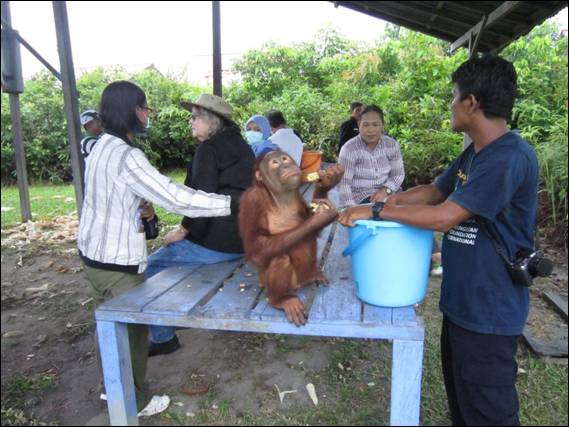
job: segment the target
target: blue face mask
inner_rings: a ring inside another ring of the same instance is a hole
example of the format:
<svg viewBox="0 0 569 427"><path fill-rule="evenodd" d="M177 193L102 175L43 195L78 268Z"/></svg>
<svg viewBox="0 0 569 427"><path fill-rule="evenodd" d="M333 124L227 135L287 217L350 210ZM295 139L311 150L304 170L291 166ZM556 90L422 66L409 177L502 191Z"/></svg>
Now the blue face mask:
<svg viewBox="0 0 569 427"><path fill-rule="evenodd" d="M253 145L259 143L263 141L263 135L261 132L257 131L246 131L245 135L247 142L251 145Z"/></svg>

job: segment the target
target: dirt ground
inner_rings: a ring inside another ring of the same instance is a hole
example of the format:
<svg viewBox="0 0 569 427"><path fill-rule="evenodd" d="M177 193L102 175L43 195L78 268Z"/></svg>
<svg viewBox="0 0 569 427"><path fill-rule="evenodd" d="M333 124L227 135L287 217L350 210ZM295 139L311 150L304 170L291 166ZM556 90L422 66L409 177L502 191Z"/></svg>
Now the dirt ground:
<svg viewBox="0 0 569 427"><path fill-rule="evenodd" d="M62 425L103 425L108 423L105 403L99 399L99 373L94 352L94 307L91 297L91 288L82 269L73 238L76 225L72 217L64 218L55 223L38 223L2 232L1 307L1 325L2 421L8 416L12 424L52 423ZM305 388L314 373L322 371L329 363L338 341L331 339L316 339L188 330L177 333L184 348L172 355L150 358L147 377L152 395L168 393L179 407L191 418L205 403L222 412L224 403L231 401L232 409L249 413L259 408L282 408L274 384L282 390L298 390L285 396L284 405L312 405ZM558 265L553 279L539 282L532 292L532 312L529 322L546 332L548 323L559 325L559 319L541 300L539 292L544 289L553 289L567 297L567 259L561 254L556 254ZM390 349L387 343L376 357L388 364ZM388 396L389 371L375 387L387 387L383 395ZM157 422L150 419L141 422L148 425ZM316 390L325 398L326 390ZM208 387L215 383L215 394ZM19 408L11 413L8 408Z"/></svg>

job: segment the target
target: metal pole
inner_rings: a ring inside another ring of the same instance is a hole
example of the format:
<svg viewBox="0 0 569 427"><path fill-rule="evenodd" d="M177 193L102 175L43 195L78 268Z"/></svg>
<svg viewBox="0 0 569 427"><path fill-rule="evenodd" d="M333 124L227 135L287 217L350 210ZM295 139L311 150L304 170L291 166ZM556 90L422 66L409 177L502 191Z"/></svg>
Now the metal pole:
<svg viewBox="0 0 569 427"><path fill-rule="evenodd" d="M25 155L25 151L23 143L19 94L10 93L9 95L12 130L13 141L15 150L15 154L17 177L19 192L21 216L23 222L31 221L32 217L29 193L29 189L28 178Z"/></svg>
<svg viewBox="0 0 569 427"><path fill-rule="evenodd" d="M215 95L222 96L222 66L221 47L220 24L220 1L212 1L212 18L213 40L213 91Z"/></svg>
<svg viewBox="0 0 569 427"><path fill-rule="evenodd" d="M10 24L9 24L2 18L2 24L6 29L6 30L10 31L13 35L20 43L22 45L51 72L57 79L61 81L61 76L59 72L44 58L21 36L15 31L13 29Z"/></svg>
<svg viewBox="0 0 569 427"><path fill-rule="evenodd" d="M60 67L62 80L68 135L70 147L73 178L78 215L81 216L84 192L84 167L81 160L80 149L81 130L79 116L78 94L76 84L71 47L66 2L62 1L52 1L56 28L58 50L60 61Z"/></svg>
<svg viewBox="0 0 569 427"><path fill-rule="evenodd" d="M12 132L13 143L15 151L15 159L20 202L21 217L23 222L32 221L27 170L26 165L25 152L22 135L21 114L20 109L19 94L10 92L9 96ZM3 21L11 25L11 17L9 5L9 1L1 1L1 16Z"/></svg>

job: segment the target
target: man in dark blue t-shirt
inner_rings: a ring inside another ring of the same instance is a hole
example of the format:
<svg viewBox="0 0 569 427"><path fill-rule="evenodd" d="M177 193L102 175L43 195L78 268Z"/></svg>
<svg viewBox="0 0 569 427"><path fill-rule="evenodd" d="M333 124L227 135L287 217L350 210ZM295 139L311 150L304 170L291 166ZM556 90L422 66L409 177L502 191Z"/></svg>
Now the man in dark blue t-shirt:
<svg viewBox="0 0 569 427"><path fill-rule="evenodd" d="M516 353L518 337L522 332L528 313L529 289L514 283L488 232L494 230L509 259L513 260L519 251L532 252L534 242L539 174L536 154L527 142L508 128L517 88L517 76L512 63L495 56L488 55L466 61L452 75L453 84L452 123L453 130L467 133L473 142L433 184L416 187L370 206L357 206L344 211L339 218L342 224L352 226L354 220L370 218L392 220L445 233L443 244L443 277L440 308L444 315L441 337L441 358L451 417L453 425L519 425L517 392L515 386L517 375Z"/></svg>

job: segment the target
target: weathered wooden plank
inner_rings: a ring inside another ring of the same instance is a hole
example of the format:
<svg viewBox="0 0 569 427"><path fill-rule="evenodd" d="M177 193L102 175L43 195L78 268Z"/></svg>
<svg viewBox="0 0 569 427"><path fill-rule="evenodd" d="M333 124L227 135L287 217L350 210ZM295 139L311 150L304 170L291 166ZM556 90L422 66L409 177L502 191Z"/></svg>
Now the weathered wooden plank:
<svg viewBox="0 0 569 427"><path fill-rule="evenodd" d="M395 325L401 324L402 325L414 325L417 323L417 319L415 311L414 306L409 306L405 307L393 308L392 313L392 323Z"/></svg>
<svg viewBox="0 0 569 427"><path fill-rule="evenodd" d="M406 426L419 425L422 369L423 351L424 344L423 341L410 341L395 339L393 343L392 372L391 396L390 419L390 425L395 426Z"/></svg>
<svg viewBox="0 0 569 427"><path fill-rule="evenodd" d="M549 303L567 322L568 319L568 302L567 297L563 297L557 293L552 291L546 291L542 293L542 295L545 301Z"/></svg>
<svg viewBox="0 0 569 427"><path fill-rule="evenodd" d="M534 336L528 328L526 327L523 332L522 335L527 344L534 353L540 356L549 357L568 357L568 348L567 333L565 329L565 336L562 338L561 336L554 344L541 342L536 338Z"/></svg>
<svg viewBox="0 0 569 427"><path fill-rule="evenodd" d="M257 273L255 267L249 264L245 264L235 272L233 276L224 282L222 292L218 292L203 306L194 308L194 311L201 316L208 318L244 318L249 316L249 312L255 305L259 296L262 291L260 287Z"/></svg>
<svg viewBox="0 0 569 427"><path fill-rule="evenodd" d="M265 297L265 293L263 293L262 296L265 300L264 305L263 303L264 308L261 312L260 309L255 316L253 313L251 318L257 318L261 320L271 321L278 322L288 322L285 314L283 310L272 307L268 302ZM309 296L312 292L311 287L316 285L311 285L300 290L297 295L308 311L309 311L310 307L310 303Z"/></svg>
<svg viewBox="0 0 569 427"><path fill-rule="evenodd" d="M393 308L379 307L363 303L363 323L379 323L384 324L391 325L392 321L392 314Z"/></svg>
<svg viewBox="0 0 569 427"><path fill-rule="evenodd" d="M244 261L238 260L202 266L196 270L189 276L172 287L149 303L143 308L143 312L164 315L177 315L182 316L188 314L192 308L214 295L218 290L224 280L232 274Z"/></svg>
<svg viewBox="0 0 569 427"><path fill-rule="evenodd" d="M142 310L144 306L167 291L181 281L192 274L200 266L193 266L189 267L172 267L162 271L134 288L122 294L117 296L98 307L99 310L133 311L137 312Z"/></svg>
<svg viewBox="0 0 569 427"><path fill-rule="evenodd" d="M111 425L138 425L137 408L129 345L127 325L123 323L97 321L97 332L102 368L104 376L105 391L107 395L107 402Z"/></svg>
<svg viewBox="0 0 569 427"><path fill-rule="evenodd" d="M351 262L349 258L345 257L341 254L348 244L348 237L346 229L338 225L334 238L328 259L325 265L325 275L330 281L330 285L321 287L317 293L309 315L309 321L334 321L338 322L351 321L362 321L362 304L355 294L354 284L351 278Z"/></svg>
<svg viewBox="0 0 569 427"><path fill-rule="evenodd" d="M305 326L297 327L289 322L280 322L249 319L231 319L205 318L192 314L186 316L170 315L161 315L150 313L123 312L96 310L96 320L117 321L128 323L167 325L188 328L193 328L214 330L287 334L313 336L322 336L354 338L387 339L424 340L424 329L423 325L395 327L378 324L346 321L322 322L309 321Z"/></svg>

